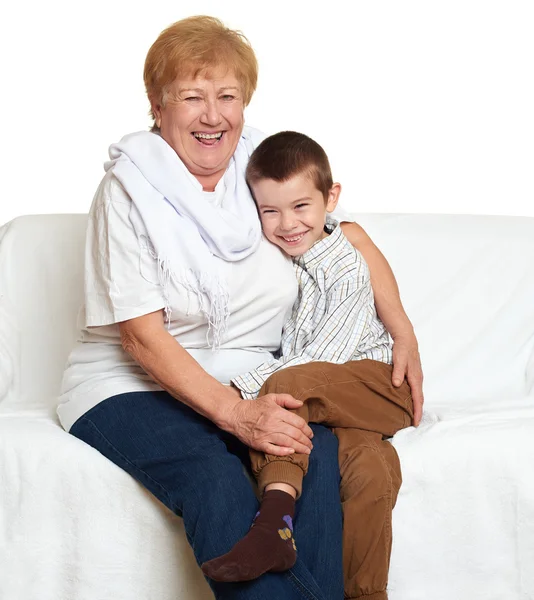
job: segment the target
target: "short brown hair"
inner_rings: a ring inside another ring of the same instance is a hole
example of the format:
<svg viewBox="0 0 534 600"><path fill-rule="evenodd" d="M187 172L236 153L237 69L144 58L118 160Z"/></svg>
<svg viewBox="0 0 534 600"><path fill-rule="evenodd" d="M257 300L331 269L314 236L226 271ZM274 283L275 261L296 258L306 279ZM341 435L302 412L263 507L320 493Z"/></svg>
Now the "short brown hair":
<svg viewBox="0 0 534 600"><path fill-rule="evenodd" d="M284 182L297 175L302 174L309 176L315 186L323 195L326 200L333 185L333 180L329 161L325 151L319 144L309 137L301 133L290 131L283 131L264 139L251 155L246 172L247 181L249 185L264 179L271 179L278 182Z"/></svg>
<svg viewBox="0 0 534 600"><path fill-rule="evenodd" d="M244 105L248 105L257 86L258 68L256 56L248 40L241 32L227 28L219 19L208 16L194 16L176 22L164 30L158 37L149 50L145 61L144 72L144 81L147 94L151 101L155 100L164 104L167 88L179 77L191 76L194 78L202 72L222 66L232 71L242 86Z"/></svg>

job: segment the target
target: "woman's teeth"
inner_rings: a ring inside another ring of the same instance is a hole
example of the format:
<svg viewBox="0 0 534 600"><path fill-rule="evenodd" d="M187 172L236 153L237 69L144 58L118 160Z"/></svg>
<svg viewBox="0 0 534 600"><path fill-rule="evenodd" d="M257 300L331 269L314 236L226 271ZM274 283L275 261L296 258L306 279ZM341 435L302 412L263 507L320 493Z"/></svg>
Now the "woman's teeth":
<svg viewBox="0 0 534 600"><path fill-rule="evenodd" d="M223 132L213 133L214 134L202 133L195 132L193 133L194 137L201 139L219 139L223 136L222 135Z"/></svg>

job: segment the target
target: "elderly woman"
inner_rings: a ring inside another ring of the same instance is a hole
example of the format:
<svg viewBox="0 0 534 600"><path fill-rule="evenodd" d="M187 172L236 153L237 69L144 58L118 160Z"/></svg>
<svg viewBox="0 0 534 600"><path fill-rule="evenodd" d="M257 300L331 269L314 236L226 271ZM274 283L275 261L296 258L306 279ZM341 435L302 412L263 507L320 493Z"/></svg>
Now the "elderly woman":
<svg viewBox="0 0 534 600"><path fill-rule="evenodd" d="M244 37L211 17L194 17L177 22L161 33L147 54L144 77L154 121L152 132L131 133L110 148L110 160L91 207L86 247L84 327L66 369L58 414L65 429L95 448L135 478L182 519L199 564L226 552L245 534L259 506L244 469L249 448L283 456L295 452L311 452L309 472L298 510L303 519L294 526L299 548L297 564L287 573L268 573L249 584L210 583L216 598L257 600L270 598L334 600L343 598L341 547L342 526L336 439L325 427L307 424L289 409L300 405L292 396L272 394L246 402L228 382L236 375L253 369L279 348L282 326L294 302L297 288L291 261L262 237L259 220L244 177L247 160L262 135L244 126L244 111L256 87L257 65L253 51ZM360 227L347 223L345 232L370 265L378 310L395 341L395 379L409 378L419 419L422 401L420 364L413 329L402 308L395 282L384 258ZM368 582L362 582L362 595L381 593ZM385 464L382 481L368 482L378 488L389 478ZM381 519L369 509L369 518Z"/></svg>

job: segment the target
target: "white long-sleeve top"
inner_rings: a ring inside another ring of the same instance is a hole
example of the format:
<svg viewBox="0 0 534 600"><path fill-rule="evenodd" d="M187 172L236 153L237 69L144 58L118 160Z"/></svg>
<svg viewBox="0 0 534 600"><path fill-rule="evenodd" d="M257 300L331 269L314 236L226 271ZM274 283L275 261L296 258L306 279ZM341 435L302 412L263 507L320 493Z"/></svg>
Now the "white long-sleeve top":
<svg viewBox="0 0 534 600"><path fill-rule="evenodd" d="M371 359L392 364L392 342L376 311L368 267L362 256L349 242L338 225L330 221L326 224L331 234L317 242L304 254L293 259L299 288L298 297L293 307L291 316L284 326L282 337L280 358L268 360L252 370L231 380L240 390L243 398L254 399L269 376L283 368L315 361L325 361L339 364L354 360Z"/></svg>

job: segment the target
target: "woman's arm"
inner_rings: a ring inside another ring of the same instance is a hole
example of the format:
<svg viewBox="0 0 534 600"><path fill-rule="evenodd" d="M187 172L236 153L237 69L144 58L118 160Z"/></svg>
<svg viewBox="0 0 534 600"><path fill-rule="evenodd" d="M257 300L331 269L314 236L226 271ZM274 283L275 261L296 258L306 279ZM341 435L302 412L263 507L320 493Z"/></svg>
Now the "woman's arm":
<svg viewBox="0 0 534 600"><path fill-rule="evenodd" d="M165 328L162 310L119 323L122 346L162 388L200 414L211 420L219 427L233 434L249 447L265 452L282 456L294 453L310 453L312 431L303 419L285 408L299 408L303 403L286 394L270 394L262 397L253 402L242 400L237 390L223 385L205 371Z"/></svg>
<svg viewBox="0 0 534 600"><path fill-rule="evenodd" d="M370 269L372 286L378 315L393 338L393 373L392 378L394 386L399 386L405 378L410 386L414 405L414 424L418 425L422 416L422 409L424 400L422 387L423 377L417 340L411 323L402 306L398 286L393 273L386 259L361 226L355 223L344 222L340 225L344 234L354 247L362 254Z"/></svg>

